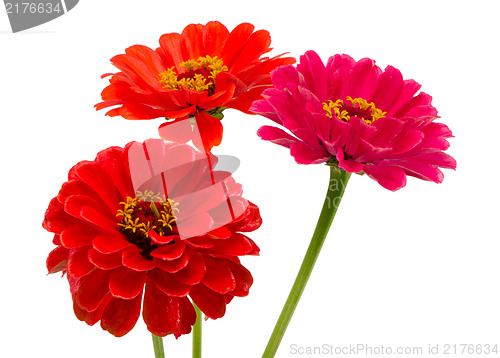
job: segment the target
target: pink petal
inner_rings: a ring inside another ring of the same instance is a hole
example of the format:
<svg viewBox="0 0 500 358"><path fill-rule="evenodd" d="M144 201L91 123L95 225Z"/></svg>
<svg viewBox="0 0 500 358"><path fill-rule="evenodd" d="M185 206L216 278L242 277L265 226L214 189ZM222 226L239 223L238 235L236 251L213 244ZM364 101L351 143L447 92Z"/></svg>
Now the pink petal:
<svg viewBox="0 0 500 358"><path fill-rule="evenodd" d="M330 156L325 153L319 152L313 149L307 145L301 142L296 142L290 145L290 153L298 164L315 164L322 163L327 161Z"/></svg>
<svg viewBox="0 0 500 358"><path fill-rule="evenodd" d="M273 142L273 143L289 148L293 143L298 142L298 139L285 132L285 131L279 128L268 126L262 126L257 132L257 134L261 139Z"/></svg>
<svg viewBox="0 0 500 358"><path fill-rule="evenodd" d="M364 166L364 172L370 177L375 180L381 185L385 188L394 191L398 190L406 185L406 175L403 169L398 167L390 166L368 165L370 164Z"/></svg>

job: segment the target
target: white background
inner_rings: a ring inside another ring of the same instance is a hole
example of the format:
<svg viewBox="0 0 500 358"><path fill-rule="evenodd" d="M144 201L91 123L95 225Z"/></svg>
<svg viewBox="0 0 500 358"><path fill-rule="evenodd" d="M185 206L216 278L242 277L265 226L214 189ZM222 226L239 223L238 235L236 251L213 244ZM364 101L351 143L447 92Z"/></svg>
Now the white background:
<svg viewBox="0 0 500 358"><path fill-rule="evenodd" d="M119 340L96 326L90 327L74 318L67 282L58 275L46 276L45 259L52 247L52 236L41 228L44 211L63 183L71 166L107 147L158 136L156 129L162 119L141 122L107 117L93 109L108 81L99 79L102 73L117 71L108 60L134 43L156 47L160 34L180 31L188 24L220 20L230 29L245 21L271 32L275 54L289 51L295 57L314 48L324 60L336 53L348 53L356 59L371 57L382 67L391 64L423 85L422 90L432 95L439 114L455 135L448 152L458 160L457 171L446 171L442 185L409 178L407 187L392 194L367 177L353 175L325 245L277 357L309 356L292 354L291 345L303 346L365 344L375 347L420 346L454 344L500 344L500 238L498 226L500 108L497 1L245 1L82 1L72 11L50 23L12 35L6 13L0 13L0 107L2 164L0 205L1 215L1 334L0 357L153 357L151 338L141 319L130 333ZM260 140L254 133L269 120L227 109L224 120L224 141L214 153L235 155L243 162L234 177L244 184L245 196L259 205L265 224L251 236L261 248L261 256L243 258L256 280L249 296L232 301L224 318L204 324L204 358L255 358L261 355L290 288L314 228L329 178L326 166L298 166L285 149ZM171 336L164 340L167 357L190 357L190 335L176 340Z"/></svg>

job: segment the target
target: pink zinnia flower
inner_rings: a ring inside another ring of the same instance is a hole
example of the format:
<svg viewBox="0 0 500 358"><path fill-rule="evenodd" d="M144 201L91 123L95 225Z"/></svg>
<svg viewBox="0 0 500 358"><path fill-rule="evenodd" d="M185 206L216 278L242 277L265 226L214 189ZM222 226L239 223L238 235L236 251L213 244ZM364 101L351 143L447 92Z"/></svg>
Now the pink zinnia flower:
<svg viewBox="0 0 500 358"><path fill-rule="evenodd" d="M443 152L450 146L446 138L452 137L452 132L445 124L433 122L438 118L437 111L431 104L432 97L424 92L415 95L421 86L413 80L404 80L399 70L389 65L383 72L372 59L366 58L356 61L347 55L336 55L330 58L325 66L315 51L308 51L302 56L296 68L290 65L278 68L270 74L275 88L266 89L263 93L264 100L255 101L250 109L272 120L288 129L292 135L277 127L262 126L257 133L261 138L288 148L298 164L308 164L329 162L351 173L365 173L384 187L394 191L406 185L406 175L440 183L444 179L440 168L456 169L456 160Z"/></svg>

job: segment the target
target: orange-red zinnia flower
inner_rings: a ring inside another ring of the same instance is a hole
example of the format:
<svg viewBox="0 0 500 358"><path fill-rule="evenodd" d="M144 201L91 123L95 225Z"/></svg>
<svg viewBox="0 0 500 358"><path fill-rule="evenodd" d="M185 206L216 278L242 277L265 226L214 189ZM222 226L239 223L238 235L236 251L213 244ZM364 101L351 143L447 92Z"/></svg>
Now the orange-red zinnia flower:
<svg viewBox="0 0 500 358"><path fill-rule="evenodd" d="M111 147L100 152L94 161L79 162L70 170L68 180L50 203L45 215L43 227L54 234L53 243L58 246L48 255L47 266L49 273L61 271L67 275L76 316L90 325L101 322L101 327L116 336L122 336L131 330L140 316L141 306L143 318L149 330L157 336L188 334L197 319L192 301L210 318L215 319L224 316L227 304L236 296L246 296L253 281L251 274L240 262L238 257L244 255L257 255L259 250L255 243L242 233L257 229L261 223L258 207L241 197L241 188L227 172L212 170L218 159L209 153L197 153L190 145L166 143L161 140L149 140L143 143L131 142L123 148Z"/></svg>
<svg viewBox="0 0 500 358"><path fill-rule="evenodd" d="M185 142L191 139L200 150L208 150L220 144L222 137L221 113L224 108L232 108L248 113L252 102L260 98L263 90L271 86L270 71L279 66L294 63L295 59L289 57L281 58L281 55L271 58L261 56L270 51L271 38L267 30L254 31L254 26L248 23L240 24L230 32L221 23L214 21L205 25L197 24L188 25L181 33L168 33L159 38L160 47L154 50L142 45L135 45L126 49L125 53L114 57L110 60L121 72L103 75L103 77L111 75L110 84L101 93L103 101L95 106L98 109L117 106L106 113L111 116L121 116L127 119L149 119L163 117L175 120L166 123L161 127L160 134L164 139L177 142ZM196 117L193 125L185 118ZM168 126L175 122L176 126Z"/></svg>

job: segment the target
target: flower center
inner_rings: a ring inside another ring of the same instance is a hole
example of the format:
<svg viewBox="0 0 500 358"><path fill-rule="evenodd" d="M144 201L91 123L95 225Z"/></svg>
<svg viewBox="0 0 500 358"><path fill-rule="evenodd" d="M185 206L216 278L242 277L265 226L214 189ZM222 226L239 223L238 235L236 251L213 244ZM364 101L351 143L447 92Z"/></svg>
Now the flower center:
<svg viewBox="0 0 500 358"><path fill-rule="evenodd" d="M348 95L345 101L339 99L334 102L331 100L323 103L323 108L329 118L333 118L334 113L337 118L347 121L348 123L351 117L357 117L359 118L368 124L371 124L378 119L384 117L387 112L384 112L376 107L373 102L369 103L364 99L360 98L352 98Z"/></svg>
<svg viewBox="0 0 500 358"><path fill-rule="evenodd" d="M127 197L127 202L121 202L120 205L123 205L123 209L119 209L116 216L121 217L121 221L118 225L122 234L126 237L127 241L137 246L141 251L141 255L147 259L152 259L150 253L159 246L152 243L149 233L151 230L162 236L176 235L175 228L176 213L178 204L172 200L163 198L155 194L151 191L142 192L138 191L135 198Z"/></svg>
<svg viewBox="0 0 500 358"><path fill-rule="evenodd" d="M193 90L202 92L205 91L209 91L209 94L213 94L215 83L215 79L218 73L229 70L224 64L222 59L218 59L217 56L212 57L208 56L200 57L196 60L192 59L181 63L179 66L184 68L188 71L178 75L174 70L175 66L174 66L159 74L160 78L160 82L164 88L179 90L181 86Z"/></svg>

